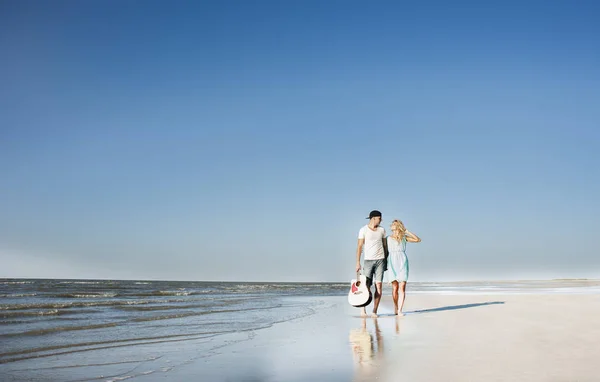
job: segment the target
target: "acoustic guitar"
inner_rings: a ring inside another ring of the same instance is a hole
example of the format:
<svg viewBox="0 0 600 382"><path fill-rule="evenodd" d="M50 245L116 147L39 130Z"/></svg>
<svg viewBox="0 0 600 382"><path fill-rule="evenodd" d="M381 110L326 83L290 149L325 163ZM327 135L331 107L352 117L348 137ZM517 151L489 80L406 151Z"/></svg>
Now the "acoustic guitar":
<svg viewBox="0 0 600 382"><path fill-rule="evenodd" d="M366 276L362 275L358 270L356 278L351 281L351 285L350 290L348 294L348 301L352 306L357 307L363 307L369 305L372 299L371 289L367 288Z"/></svg>

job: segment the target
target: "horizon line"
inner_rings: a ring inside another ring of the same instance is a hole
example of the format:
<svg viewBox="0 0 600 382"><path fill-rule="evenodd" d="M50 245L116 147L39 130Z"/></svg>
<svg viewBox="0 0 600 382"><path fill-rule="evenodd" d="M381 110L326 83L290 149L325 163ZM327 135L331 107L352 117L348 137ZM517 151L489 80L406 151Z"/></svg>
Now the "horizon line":
<svg viewBox="0 0 600 382"><path fill-rule="evenodd" d="M256 283L299 284L318 284L322 283L333 284L343 284L350 283L350 280L342 281L274 281L264 280L260 281L252 280L239 280L235 281L229 280L187 280L165 279L134 279L112 278L62 278L40 277L0 277L0 280L73 280L77 281L81 280L86 281L133 281L156 282L202 282L225 283ZM488 279L466 280L421 280L409 281L412 283L450 283L473 282L505 282L510 281L514 282L519 281L600 281L600 278L525 278L527 279L520 278L518 279Z"/></svg>

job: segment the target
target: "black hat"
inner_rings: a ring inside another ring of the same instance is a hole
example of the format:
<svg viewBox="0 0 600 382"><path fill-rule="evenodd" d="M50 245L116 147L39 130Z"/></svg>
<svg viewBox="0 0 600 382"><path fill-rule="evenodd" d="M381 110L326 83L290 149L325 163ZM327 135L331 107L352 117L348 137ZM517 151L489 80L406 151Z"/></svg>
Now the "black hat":
<svg viewBox="0 0 600 382"><path fill-rule="evenodd" d="M372 210L374 211L371 211L368 218L366 219L370 219L376 217L381 217L382 215L382 213L381 212L377 210Z"/></svg>

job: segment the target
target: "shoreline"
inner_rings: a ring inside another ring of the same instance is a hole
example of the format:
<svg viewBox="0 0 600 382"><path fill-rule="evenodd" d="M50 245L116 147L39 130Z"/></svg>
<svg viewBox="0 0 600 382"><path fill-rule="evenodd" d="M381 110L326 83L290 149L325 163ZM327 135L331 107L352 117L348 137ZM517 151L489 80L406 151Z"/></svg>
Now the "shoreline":
<svg viewBox="0 0 600 382"><path fill-rule="evenodd" d="M106 381L135 380L281 381L298 382L308 380L347 381L395 381L399 380L422 381L507 381L531 382L576 381L597 381L596 360L600 354L596 344L600 341L600 325L595 318L600 316L600 294L452 294L407 294L403 318L392 314L392 298L384 292L377 318L360 317L360 309L349 306L345 296L316 296L284 297L290 302L311 302L312 314L276 323L262 329L174 341L116 347L0 364L0 373L8 380L99 380Z"/></svg>

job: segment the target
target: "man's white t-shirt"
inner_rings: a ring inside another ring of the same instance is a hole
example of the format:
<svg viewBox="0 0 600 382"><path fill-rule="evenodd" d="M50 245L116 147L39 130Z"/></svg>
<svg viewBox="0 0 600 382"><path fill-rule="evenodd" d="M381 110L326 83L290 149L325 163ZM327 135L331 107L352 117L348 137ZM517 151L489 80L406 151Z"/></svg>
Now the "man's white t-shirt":
<svg viewBox="0 0 600 382"><path fill-rule="evenodd" d="M383 245L383 240L386 235L385 229L379 225L375 231L371 230L366 224L365 226L361 228L358 235L358 239L364 239L364 244L363 248L365 260L375 260L384 259L385 255Z"/></svg>

